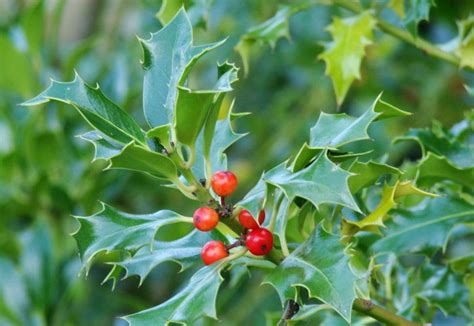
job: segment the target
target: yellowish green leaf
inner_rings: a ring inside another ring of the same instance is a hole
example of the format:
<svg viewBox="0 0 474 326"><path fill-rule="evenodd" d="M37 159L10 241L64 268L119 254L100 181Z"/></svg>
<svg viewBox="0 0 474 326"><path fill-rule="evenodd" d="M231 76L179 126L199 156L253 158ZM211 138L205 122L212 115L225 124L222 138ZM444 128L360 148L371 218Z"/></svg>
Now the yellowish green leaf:
<svg viewBox="0 0 474 326"><path fill-rule="evenodd" d="M336 95L337 103L340 105L343 101L352 83L356 79L360 79L360 68L362 60L365 54L365 46L372 44L373 32L373 28L375 27L376 21L369 12L363 12L360 15L348 18L342 18L336 17L332 23L327 29L331 34L333 38L332 42L326 45L326 50L318 57L326 62L326 74L331 77Z"/></svg>

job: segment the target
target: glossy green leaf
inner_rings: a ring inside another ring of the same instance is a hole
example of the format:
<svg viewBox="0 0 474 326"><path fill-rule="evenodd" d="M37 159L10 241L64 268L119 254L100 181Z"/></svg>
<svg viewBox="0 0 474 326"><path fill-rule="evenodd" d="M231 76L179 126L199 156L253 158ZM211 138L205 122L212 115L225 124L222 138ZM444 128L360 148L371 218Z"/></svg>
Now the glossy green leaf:
<svg viewBox="0 0 474 326"><path fill-rule="evenodd" d="M158 211L152 214L142 215L135 215L122 212L102 203L102 209L98 212L91 216L84 217L76 216L80 224L80 227L73 235L76 240L80 254L86 269L90 267L93 259L100 253L107 253L113 251L135 251L146 246L153 248L155 234L159 228L165 225L183 222L190 222L190 219L184 217L174 212L167 210Z"/></svg>
<svg viewBox="0 0 474 326"><path fill-rule="evenodd" d="M94 156L93 161L98 160L108 160L113 157L120 154L123 148L123 145L117 142L112 141L111 139L107 139L102 136L99 132L95 131L91 131L79 136L80 138L89 142L94 145Z"/></svg>
<svg viewBox="0 0 474 326"><path fill-rule="evenodd" d="M206 123L207 119L213 120L208 125L208 135L205 139L205 145L207 145L204 150L205 154L209 152L210 146L214 132L214 127L217 120L218 113L222 99L223 93L232 91L232 83L237 80L237 69L234 65L229 65L229 69L221 75L213 89L202 91L193 91L184 87L179 87L178 91L175 115L175 120L174 127L176 131L176 137L179 142L188 146L194 150L195 143L201 131Z"/></svg>
<svg viewBox="0 0 474 326"><path fill-rule="evenodd" d="M426 156L429 151L439 156L445 156L454 165L459 168L465 168L474 165L474 148L472 145L466 144L456 140L455 137L442 128L439 123L434 123L432 128L418 129L411 129L405 136L397 138L396 142L409 140L417 142L421 148L423 156Z"/></svg>
<svg viewBox="0 0 474 326"><path fill-rule="evenodd" d="M350 192L348 184L348 179L352 174L340 168L328 159L326 153L322 153L312 164L300 171L293 173L287 168L285 163L279 165L266 173L263 180L279 188L284 192L286 197L292 201L295 197L300 197L308 200L315 206L325 203L330 203L342 205L352 209L356 211L360 211Z"/></svg>
<svg viewBox="0 0 474 326"><path fill-rule="evenodd" d="M433 249L444 247L449 233L453 226L459 223L474 222L474 207L462 200L452 197L440 197L431 199L423 203L415 210L409 210L401 209L394 211L392 220L388 225L388 230L381 239L374 243L371 250L376 253L389 252L393 252L399 254Z"/></svg>
<svg viewBox="0 0 474 326"><path fill-rule="evenodd" d="M32 106L46 103L52 100L66 103L71 105L76 108L86 121L94 128L98 130L105 135L122 144L126 144L132 141L136 141L143 144L145 140L143 132L131 116L116 105L101 92L98 86L94 88L88 85L77 74L72 82L62 82L52 81L51 84L45 91L34 98L23 103L24 106Z"/></svg>
<svg viewBox="0 0 474 326"><path fill-rule="evenodd" d="M326 62L326 74L331 77L336 95L337 103L340 105L343 101L352 83L356 79L360 79L360 66L365 53L365 46L372 44L373 32L376 22L369 12L363 12L357 16L346 18L335 17L332 23L327 28L333 37L333 41L326 45L324 52L318 57Z"/></svg>
<svg viewBox="0 0 474 326"><path fill-rule="evenodd" d="M276 213L275 222L275 226L273 232L275 234L279 237L280 243L282 250L283 255L290 255L287 243L286 232L287 228L288 220L295 215L298 211L296 205L292 205L293 201L287 198L288 197L283 197L279 206L277 212L272 212L272 214ZM284 196L281 193L280 196Z"/></svg>
<svg viewBox="0 0 474 326"><path fill-rule="evenodd" d="M163 147L169 151L171 151L173 146L171 146L171 126L169 125L164 125L148 130L146 136L150 139L157 140Z"/></svg>
<svg viewBox="0 0 474 326"><path fill-rule="evenodd" d="M178 263L182 271L198 263L201 264L200 252L205 243L212 239L210 234L195 230L187 235L177 240L171 241L157 241L153 242L152 247L146 246L138 250L137 253L128 259L118 263L117 264L125 269L126 273L124 278L137 274L140 278L140 286L151 270L160 264L167 261L172 261Z"/></svg>
<svg viewBox="0 0 474 326"><path fill-rule="evenodd" d="M396 168L386 164L378 163L373 161L363 162L355 161L351 166L349 170L354 175L349 178L349 188L353 194L364 188L374 184L381 176L389 174L394 175L401 175L403 172Z"/></svg>
<svg viewBox="0 0 474 326"><path fill-rule="evenodd" d="M192 26L184 9L180 9L172 21L161 30L151 35L150 39L146 40L140 39L144 54L143 65L145 72L143 91L143 95L144 111L146 119L151 127L155 127L172 123L174 121L175 109L178 92L178 86L184 86L188 74L194 64L201 57L207 52L221 45L224 42L219 42L205 45L193 46Z"/></svg>
<svg viewBox="0 0 474 326"><path fill-rule="evenodd" d="M117 155L110 157L110 164L109 168L118 169L124 169L147 173L155 177L172 181L176 181L178 177L177 167L172 160L163 154L151 151L133 142L125 146Z"/></svg>
<svg viewBox="0 0 474 326"><path fill-rule="evenodd" d="M212 144L215 140L217 124L222 108L222 104L226 94L225 92L232 90L232 84L237 81L238 77L237 75L238 69L235 65L226 61L222 64L218 64L218 81L213 88L218 90L221 89L220 93L215 96L213 104L209 111L202 133L202 154L204 161L208 163L212 169L213 158L212 160L213 150ZM235 102L232 101L229 108L228 117L231 121L233 108Z"/></svg>
<svg viewBox="0 0 474 326"><path fill-rule="evenodd" d="M260 42L271 45L273 48L279 39L284 37L290 39L288 21L289 17L298 10L289 6L281 6L273 17L262 23L249 29L241 38L235 49L240 54L243 64L245 73L247 74L249 70L249 60L250 50L253 44Z"/></svg>
<svg viewBox="0 0 474 326"><path fill-rule="evenodd" d="M124 317L123 318L128 321L130 326L141 325L139 326L154 325L165 325L171 322L177 322L187 324L192 324L202 317L207 316L217 320L215 305L218 291L223 279L220 274L223 267L223 263L217 263L202 268L195 273L187 285L171 298L158 306Z"/></svg>
<svg viewBox="0 0 474 326"><path fill-rule="evenodd" d="M436 197L436 195L421 190L417 188L410 182L398 182L398 180L394 186L385 185L382 194L380 201L376 208L360 221L353 221L344 219L342 223L342 233L347 236L351 236L360 231L370 231L376 233L380 233L379 227L385 227L384 221L387 219L387 215L389 211L396 207L396 199L408 195L418 195Z"/></svg>
<svg viewBox="0 0 474 326"><path fill-rule="evenodd" d="M219 120L217 121L212 139L211 149L209 154L210 158L206 167L204 152L205 143L204 145L204 136L199 136L196 146L198 152L196 155L196 160L192 168L193 173L199 178L210 178L210 176L213 172L221 170L227 170L227 156L225 152L229 147L239 140L247 135L246 133L237 133L234 129L232 125L233 120L238 119L246 114L235 114L230 110L225 119Z"/></svg>
<svg viewBox="0 0 474 326"><path fill-rule="evenodd" d="M273 286L277 291L283 304L288 299L293 299L295 295L295 288L299 286L306 288L308 290L310 297L317 298L330 306L344 318L349 323L351 319L351 314L352 304L355 298L354 286L356 279L349 266L349 258L345 253L345 248L339 241L339 237L330 234L319 228L313 232L313 234L292 253L274 270L265 278L264 282Z"/></svg>
<svg viewBox="0 0 474 326"><path fill-rule="evenodd" d="M331 158L335 161L340 161L345 156L337 157L338 151L338 147L358 141L363 140L370 139L367 131L369 127L374 121L410 115L410 113L399 109L381 99L382 93L375 100L370 108L364 114L357 118L344 114L328 114L321 112L317 122L311 129L309 143L305 143L293 159L291 165L292 171L298 171L308 164L327 147L331 149L335 152L330 152ZM368 153L354 153L347 155L347 158L363 155Z"/></svg>
<svg viewBox="0 0 474 326"><path fill-rule="evenodd" d="M337 147L361 140L370 139L367 130L371 123L375 121L396 116L404 116L410 113L395 108L381 100L382 93L375 100L371 106L364 114L357 118L344 114L327 114L322 111L315 125L311 128L309 146L312 147L322 148L327 147L336 149Z"/></svg>
<svg viewBox="0 0 474 326"><path fill-rule="evenodd" d="M438 182L445 180L451 180L467 187L472 188L474 184L474 166L466 168L459 168L455 166L445 157L436 155L430 152L425 158L421 160L418 166L417 183L422 186L430 186Z"/></svg>

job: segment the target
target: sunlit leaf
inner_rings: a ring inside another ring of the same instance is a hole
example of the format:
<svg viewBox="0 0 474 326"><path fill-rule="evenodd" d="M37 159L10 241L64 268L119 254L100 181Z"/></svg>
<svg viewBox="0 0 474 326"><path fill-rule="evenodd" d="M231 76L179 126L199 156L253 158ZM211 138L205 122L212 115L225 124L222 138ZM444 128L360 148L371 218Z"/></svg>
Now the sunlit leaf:
<svg viewBox="0 0 474 326"><path fill-rule="evenodd" d="M336 95L337 103L340 105L343 101L352 83L356 79L360 79L360 66L365 53L365 46L372 44L373 32L376 22L369 12L363 12L357 16L345 18L334 17L332 24L326 28L332 34L333 42L326 44L325 51L318 56L326 62L326 74L331 77Z"/></svg>

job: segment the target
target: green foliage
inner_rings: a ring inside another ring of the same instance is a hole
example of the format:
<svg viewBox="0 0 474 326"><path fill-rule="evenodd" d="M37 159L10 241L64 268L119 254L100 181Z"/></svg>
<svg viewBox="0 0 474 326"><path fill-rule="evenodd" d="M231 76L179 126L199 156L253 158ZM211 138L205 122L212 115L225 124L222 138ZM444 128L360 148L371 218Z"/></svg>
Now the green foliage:
<svg viewBox="0 0 474 326"><path fill-rule="evenodd" d="M403 210L398 210L393 213L394 217L393 222L388 227L389 233L372 246L372 251L381 253L388 252L392 252L397 254L411 252L428 251L445 246L451 229L457 224L465 222L470 222L474 217L474 211L473 206L459 199L448 197L442 197L440 198L431 199L426 203L422 203L420 207L416 207L409 211Z"/></svg>
<svg viewBox="0 0 474 326"><path fill-rule="evenodd" d="M152 35L150 39L146 40L140 40L144 52L144 56L142 65L145 72L143 91L143 99L145 116L150 126L155 127L175 122L175 107L178 95L178 86L183 86L187 76L190 70L197 60L206 53L221 45L222 42L204 45L194 46L192 43L192 26L184 10L180 10L173 20L168 24L159 32Z"/></svg>
<svg viewBox="0 0 474 326"><path fill-rule="evenodd" d="M351 321L351 309L355 294L354 284L356 279L349 266L349 258L344 251L344 246L340 244L339 237L328 234L323 229L318 229L290 255L283 260L279 266L266 277L265 281L276 288L282 301L283 302L294 297L297 286L303 287L307 289L310 297L315 297L328 304L349 322Z"/></svg>
<svg viewBox="0 0 474 326"><path fill-rule="evenodd" d="M443 123L434 123L432 128L419 128L439 111L414 112L420 121L375 95L387 87L384 97L411 109L418 107L407 90L414 84L395 82L398 70L416 78L409 67L393 66L391 61L417 62L403 57L408 51L374 32L376 27L426 51L428 55L470 68L472 25L469 18L461 23L458 43L441 49L419 38L416 25L429 17L432 1L337 1L300 1L280 6L273 2L265 14L268 20L248 29L249 13L243 12L231 22L212 20L205 36L194 30L197 39L218 39L234 30L229 43L236 41L247 74L251 50L270 43L274 52L257 61L257 66L235 90L239 69L231 62L215 65L216 57L232 55L224 41L194 46L193 26L205 26L212 1L163 1L158 17L164 27L147 40L142 39L144 79L142 94L137 90L135 74L125 72L138 53L124 54L120 60L108 56L103 67L84 59L68 58L84 66L88 78L104 80L104 90L89 86L77 74L72 82L53 82L44 92L22 104L28 106L56 102L47 113L43 110L17 112L18 94L28 96L37 89L37 80L22 79L37 68L28 51L40 52L42 36L21 20L29 50L21 50L21 37L12 42L9 35L0 34L4 57L22 69L18 79L9 67L0 85L8 96L0 101L0 135L15 136L0 147L0 208L8 221L1 228L0 268L0 324L66 324L66 300L78 300L67 288L76 286L69 274L77 275L78 267L67 269L74 251L66 241L59 260L49 225L57 225L60 236L72 227L61 218L72 212L80 226L74 234L83 267L90 275L104 277L102 268L90 269L95 263L111 268L105 278L121 291L120 279L138 275L141 286L153 293L153 300L141 301L124 296L119 311L134 312L124 318L130 325L213 324L216 318L231 324L263 324L264 314L269 323L338 325L371 323L398 315L414 322L436 323L441 312L465 324L473 317L473 256L468 249L474 235L474 163L472 111L450 129L443 127L461 116L442 113ZM239 209L248 209L255 218L263 208L267 217L264 225L274 234L274 248L267 256L255 257L244 248L230 248L228 257L203 268L200 256L202 246L209 240L221 240L227 245L238 243L246 232L235 222ZM326 23L336 13L327 28L333 40L322 49L314 46L314 36L296 37L293 44L281 43L283 53L295 60L291 70L281 62L276 42L290 35L290 26L307 36L307 18L317 11ZM242 187L223 204L210 189L210 178L215 171L228 169L227 155L231 148L242 160L232 162ZM193 203L232 211L209 233L191 230ZM450 79L449 92L464 92L459 75L449 75L430 61L423 77L427 88L437 90L431 83ZM76 133L95 147L94 164L84 163L89 159L70 135ZM233 111L253 106L273 107L261 120ZM363 298L386 308L353 314L354 303ZM303 142L303 132L309 128L315 109L325 105L334 110L320 113L299 151L289 147ZM97 177L102 168L133 170L144 175L108 172L112 186ZM62 105L72 105L93 130L85 132L68 111ZM400 26L386 22L381 13L386 5L400 17ZM335 104L328 100L330 91L322 76L324 64L336 94ZM234 146L245 134L237 132L236 124L257 134ZM23 19L42 22L41 5ZM301 308L294 316L284 311L290 298ZM97 196L110 203L91 215ZM306 93L305 83L316 78L318 92ZM215 16L226 15L229 4L216 4ZM71 320L101 324L86 313ZM82 282L78 291L86 300L90 296ZM144 120L132 109L140 106L142 96ZM29 220L23 232L15 230L22 219ZM370 43L371 47L361 76L361 64ZM122 211L156 211L151 214L130 214ZM93 70L110 71L105 79ZM185 198L179 199L170 188L178 189ZM292 85L277 93L284 80ZM111 296L97 298L109 305ZM113 94L120 106L103 94ZM157 211L154 205L173 207ZM312 9L320 3L332 7ZM394 138L415 124L404 136ZM53 67L60 59L51 57ZM404 84L401 90L390 84ZM396 138L392 148L387 141ZM333 10L342 7L352 12ZM252 74L259 78L253 85ZM258 287L263 282L272 287Z"/></svg>
<svg viewBox="0 0 474 326"><path fill-rule="evenodd" d="M337 17L327 29L332 35L333 41L327 45L325 51L318 57L326 62L326 74L330 76L332 80L338 104L340 105L344 99L348 91L350 86L355 79L360 79L360 66L365 53L365 47L371 44L373 39L372 32L376 22L370 13L366 12L354 17L343 19Z"/></svg>
<svg viewBox="0 0 474 326"><path fill-rule="evenodd" d="M169 224L184 222L190 222L186 218L172 211L160 211L153 214L145 215L134 215L123 213L103 204L102 210L90 217L77 217L81 225L79 229L74 235L77 242L81 257L86 266L90 265L92 259L102 251L106 253L113 251L135 251L146 245L153 246L154 241L154 237L160 227Z"/></svg>

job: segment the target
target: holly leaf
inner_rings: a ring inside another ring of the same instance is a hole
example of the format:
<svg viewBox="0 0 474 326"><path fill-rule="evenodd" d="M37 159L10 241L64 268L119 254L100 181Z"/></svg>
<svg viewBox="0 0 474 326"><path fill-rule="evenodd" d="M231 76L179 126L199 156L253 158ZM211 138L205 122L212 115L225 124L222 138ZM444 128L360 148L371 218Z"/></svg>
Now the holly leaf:
<svg viewBox="0 0 474 326"><path fill-rule="evenodd" d="M275 227L273 231L279 238L283 254L288 255L290 254L288 248L286 236L286 232L288 220L296 215L298 211L297 205L292 205L293 201L288 199L287 197L283 197L276 213L275 222ZM281 193L280 196L284 196Z"/></svg>
<svg viewBox="0 0 474 326"><path fill-rule="evenodd" d="M425 266L413 276L423 280L424 286L415 294L417 298L429 303L430 305L440 309L445 315L460 315L463 310L467 312L467 307L462 307L465 309L460 309L467 301L468 294L462 282L462 276L452 273L448 267L432 265L427 262ZM468 317L472 317L470 313Z"/></svg>
<svg viewBox="0 0 474 326"><path fill-rule="evenodd" d="M393 186L385 185L382 194L380 201L376 208L369 214L360 221L354 221L343 219L342 224L342 233L346 236L351 236L360 231L368 231L380 234L380 227L386 228L384 222L387 218L387 215L389 211L396 207L396 200L401 197L408 195L419 195L436 197L437 195L423 191L415 187L410 181L402 182L398 182Z"/></svg>
<svg viewBox="0 0 474 326"><path fill-rule="evenodd" d="M168 123L168 125L164 125L151 129L147 132L147 138L154 140L156 140L169 152L173 150L171 144L171 127Z"/></svg>
<svg viewBox="0 0 474 326"><path fill-rule="evenodd" d="M178 171L176 165L170 158L163 154L149 150L149 149L135 143L131 142L125 146L104 137L95 131L91 131L80 136L80 138L88 141L94 145L95 151L93 161L98 160L103 160L109 163L105 169L123 169L146 173L161 180L168 180L174 182L178 182Z"/></svg>
<svg viewBox="0 0 474 326"><path fill-rule="evenodd" d="M372 35L376 22L369 12L364 12L359 15L347 18L343 18L335 17L332 23L326 28L331 34L333 38L332 42L325 45L325 50L318 57L326 62L326 74L332 79L338 105L342 103L352 83L356 79L360 79L360 68L362 60L365 54L365 46L372 44L373 35Z"/></svg>
<svg viewBox="0 0 474 326"><path fill-rule="evenodd" d="M345 248L339 241L339 237L327 233L320 227L313 232L311 236L292 253L287 257L265 278L264 282L273 286L277 291L282 303L285 303L287 299L293 299L295 295L296 287L300 286L307 289L310 297L318 299L329 305L350 324L352 304L355 299L354 287L356 279L349 266L349 258L345 253Z"/></svg>
<svg viewBox="0 0 474 326"><path fill-rule="evenodd" d="M199 319L206 316L217 320L216 311L216 301L219 288L223 281L221 273L225 268L231 268L235 266L255 266L261 268L275 268L274 264L269 262L247 257L242 257L234 260L225 259L211 265L203 267L196 272L185 287L167 301L155 307L130 315L123 317L131 326L138 325L166 325L170 323L193 324Z"/></svg>
<svg viewBox="0 0 474 326"><path fill-rule="evenodd" d="M94 145L94 156L92 161L101 160L108 161L112 157L120 154L123 148L123 145L110 139L105 138L97 131L94 130L81 135L78 137L89 142Z"/></svg>
<svg viewBox="0 0 474 326"><path fill-rule="evenodd" d="M174 18L166 26L156 33L152 33L149 40L139 39L143 49L144 57L142 65L145 72L143 88L143 100L145 117L148 123L152 128L163 125L169 124L174 121L176 101L178 94L178 85L183 87L189 72L198 59L208 52L223 44L223 41L215 43L197 46L193 45L192 25L183 7L178 12Z"/></svg>
<svg viewBox="0 0 474 326"><path fill-rule="evenodd" d="M352 209L356 211L360 211L351 194L348 185L348 179L352 174L342 169L328 159L326 152L322 152L316 160L303 170L293 173L286 167L286 162L279 165L265 174L264 181L281 189L289 200L292 201L297 197L303 198L309 201L315 206L325 203L330 203L342 205Z"/></svg>
<svg viewBox="0 0 474 326"><path fill-rule="evenodd" d="M158 178L177 182L178 176L177 168L173 161L165 155L155 152L153 152L133 142L125 146L119 154L110 158L110 166L107 168L134 170L134 171L143 172Z"/></svg>
<svg viewBox="0 0 474 326"><path fill-rule="evenodd" d="M152 248L155 235L159 228L165 225L183 222L189 223L191 219L182 216L174 212L167 210L162 210L151 214L141 215L128 214L117 210L101 202L102 209L93 215L84 217L80 216L74 216L80 224L79 228L73 235L77 243L79 249L80 255L87 271L95 258L100 253L108 253L112 251L126 251L133 252L145 246Z"/></svg>
<svg viewBox="0 0 474 326"><path fill-rule="evenodd" d="M407 141L415 141L421 148L423 157L425 157L429 151L439 156L445 156L455 166L462 169L474 165L474 147L456 140L454 136L447 131L443 129L439 123L434 123L432 128L418 129L411 129L405 136L396 138L394 142Z"/></svg>
<svg viewBox="0 0 474 326"><path fill-rule="evenodd" d="M195 143L199 135L205 124L209 130L205 135L205 146L204 153L208 154L211 146L212 138L220 107L224 93L232 91L232 85L237 79L237 73L238 69L233 65L228 64L226 67L227 71L223 72L213 89L209 90L205 90L193 91L187 88L180 86L178 90L175 121L174 127L176 131L176 135L179 142L190 147L193 152L195 151Z"/></svg>
<svg viewBox="0 0 474 326"><path fill-rule="evenodd" d="M382 94L379 94L368 110L358 118L350 116L344 113L338 114L327 114L322 111L315 125L310 129L309 147L323 148L327 147L332 149L336 149L343 145L362 140L370 139L367 131L370 124L376 120L380 120L397 116L405 116L411 114L395 107L381 100Z"/></svg>
<svg viewBox="0 0 474 326"><path fill-rule="evenodd" d="M456 224L474 221L474 209L471 205L460 199L453 197L440 197L431 199L422 203L417 209L411 210L402 209L396 210L392 213L393 217L388 225L388 229L382 238L373 244L371 248L374 253L393 252L398 254L428 250L445 246L449 233Z"/></svg>
<svg viewBox="0 0 474 326"><path fill-rule="evenodd" d="M202 248L206 242L213 239L210 234L195 230L187 235L177 240L171 241L154 241L151 247L147 246L140 248L134 256L116 264L124 268L126 273L123 279L134 275L138 275L140 279L140 286L151 270L160 264L167 261L172 261L178 263L183 271L196 264L201 262L200 255Z"/></svg>
<svg viewBox="0 0 474 326"><path fill-rule="evenodd" d="M223 279L220 274L224 265L220 263L204 267L197 271L190 280L189 283L174 296L158 306L123 317L128 322L130 326L139 325L165 325L171 322L181 323L185 324L194 322L205 316L215 319L217 319L215 305L218 291Z"/></svg>
<svg viewBox="0 0 474 326"><path fill-rule="evenodd" d="M253 45L258 42L268 44L273 48L278 40L284 37L290 39L288 23L288 20L291 15L298 10L295 6L281 6L273 17L262 23L249 29L241 38L235 49L241 57L243 64L245 74L247 74L249 70L249 60L250 50Z"/></svg>
<svg viewBox="0 0 474 326"><path fill-rule="evenodd" d="M193 173L199 178L207 178L209 179L213 171L227 170L227 158L225 151L233 144L248 134L246 133L236 133L232 126L232 121L246 115L245 113L234 114L231 107L227 115L224 119L217 121L215 128L209 155L209 158L206 163L206 158L204 154L204 135L199 137L196 146L198 150L197 154L197 158L192 168Z"/></svg>
<svg viewBox="0 0 474 326"><path fill-rule="evenodd" d="M357 118L344 114L327 114L322 111L315 125L311 128L309 142L304 144L293 159L291 165L292 171L298 171L304 167L310 162L326 148L330 148L331 159L338 161L356 156L367 154L368 153L353 153L345 156L337 157L339 147L358 141L370 139L367 131L369 127L374 121L397 117L410 115L410 113L399 109L381 99L382 94L379 94L368 110L364 114Z"/></svg>
<svg viewBox="0 0 474 326"><path fill-rule="evenodd" d="M52 100L72 105L91 126L113 140L122 144L126 144L133 141L143 144L145 143L144 133L139 126L130 115L121 109L103 94L98 86L94 88L86 84L76 72L74 80L70 82L64 82L52 81L50 86L43 92L34 98L22 103L23 106L33 106L46 103Z"/></svg>
<svg viewBox="0 0 474 326"><path fill-rule="evenodd" d="M429 152L426 157L421 160L417 168L417 183L418 185L427 187L444 180L450 180L469 188L472 188L474 184L474 166L463 168L459 168L455 166L445 157L436 155L430 152Z"/></svg>
<svg viewBox="0 0 474 326"><path fill-rule="evenodd" d="M386 164L378 163L373 161L363 162L355 161L351 166L349 170L353 175L349 179L349 186L351 193L355 194L362 189L369 186L374 184L382 176L388 174L400 176L403 172L396 168Z"/></svg>

